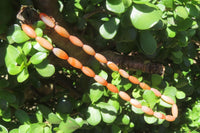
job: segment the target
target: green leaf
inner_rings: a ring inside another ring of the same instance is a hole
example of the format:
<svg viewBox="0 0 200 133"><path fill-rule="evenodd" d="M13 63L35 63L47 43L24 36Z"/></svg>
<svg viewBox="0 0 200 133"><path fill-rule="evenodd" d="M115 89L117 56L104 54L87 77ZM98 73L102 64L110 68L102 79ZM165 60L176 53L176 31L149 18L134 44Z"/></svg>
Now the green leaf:
<svg viewBox="0 0 200 133"><path fill-rule="evenodd" d="M40 28L36 28L35 31L37 36L42 37L43 35L43 30Z"/></svg>
<svg viewBox="0 0 200 133"><path fill-rule="evenodd" d="M41 113L42 113L44 118L47 120L48 119L48 115L53 112L47 107L43 105L38 105L39 111L41 111Z"/></svg>
<svg viewBox="0 0 200 133"><path fill-rule="evenodd" d="M20 83L24 82L27 78L28 80L29 75L28 68L26 66L17 77L17 81Z"/></svg>
<svg viewBox="0 0 200 133"><path fill-rule="evenodd" d="M17 64L17 59L20 55L20 51L15 47L11 45L8 45L6 51L5 62L7 67L11 64Z"/></svg>
<svg viewBox="0 0 200 133"><path fill-rule="evenodd" d="M86 111L87 115L86 114L87 118L87 121L90 125L95 126L100 123L101 119L101 115L99 110L98 107L97 107L93 105L91 105L90 107L89 105L87 112Z"/></svg>
<svg viewBox="0 0 200 133"><path fill-rule="evenodd" d="M38 121L38 122L42 123L43 121L43 117L42 112L38 110L36 113L36 117Z"/></svg>
<svg viewBox="0 0 200 133"><path fill-rule="evenodd" d="M40 63L47 57L47 53L43 52L37 52L37 53L33 55L30 59L30 61L33 62L31 63L35 65Z"/></svg>
<svg viewBox="0 0 200 133"><path fill-rule="evenodd" d="M156 51L157 47L157 43L150 31L142 31L140 34L140 45L145 54L149 55L153 55Z"/></svg>
<svg viewBox="0 0 200 133"><path fill-rule="evenodd" d="M174 31L169 27L166 28L166 29L168 36L168 37L173 38L176 36L176 32Z"/></svg>
<svg viewBox="0 0 200 133"><path fill-rule="evenodd" d="M3 111L2 116L3 121L7 122L11 122L11 111L9 107L8 109Z"/></svg>
<svg viewBox="0 0 200 133"><path fill-rule="evenodd" d="M156 104L158 99L155 95L153 91L149 90L145 90L143 94L143 98L150 106L150 108L153 108L155 104Z"/></svg>
<svg viewBox="0 0 200 133"><path fill-rule="evenodd" d="M19 129L13 129L8 133L19 133Z"/></svg>
<svg viewBox="0 0 200 133"><path fill-rule="evenodd" d="M78 129L79 128L80 128L79 124L77 124L75 120L73 118L69 117L68 117L65 123L63 120L59 125L59 129L64 133L71 133Z"/></svg>
<svg viewBox="0 0 200 133"><path fill-rule="evenodd" d="M175 96L177 92L177 89L175 87L171 86L170 87L166 87L164 91L163 95L170 96Z"/></svg>
<svg viewBox="0 0 200 133"><path fill-rule="evenodd" d="M149 124L152 124L156 122L157 120L157 118L153 116L147 115L145 113L144 118L145 122Z"/></svg>
<svg viewBox="0 0 200 133"><path fill-rule="evenodd" d="M141 4L145 4L149 3L150 0L133 0L134 3Z"/></svg>
<svg viewBox="0 0 200 133"><path fill-rule="evenodd" d="M33 44L33 48L41 52L48 52L48 50L44 48L37 42L32 42Z"/></svg>
<svg viewBox="0 0 200 133"><path fill-rule="evenodd" d="M101 25L99 31L102 37L106 39L110 39L114 38L115 34L116 35L118 28L120 20L117 18L111 18L110 20Z"/></svg>
<svg viewBox="0 0 200 133"><path fill-rule="evenodd" d="M61 120L57 115L53 113L49 113L48 116L48 120L47 121L52 124L58 124L62 121Z"/></svg>
<svg viewBox="0 0 200 133"><path fill-rule="evenodd" d="M31 124L29 130L28 128L27 132L32 133L43 133L43 131L44 123L33 123L35 124Z"/></svg>
<svg viewBox="0 0 200 133"><path fill-rule="evenodd" d="M156 74L152 74L151 78L152 82L152 86L156 86L160 85L160 84L162 81L162 77L160 75Z"/></svg>
<svg viewBox="0 0 200 133"><path fill-rule="evenodd" d="M4 99L5 100L10 104L16 102L16 96L10 92L5 90L0 90L0 99Z"/></svg>
<svg viewBox="0 0 200 133"><path fill-rule="evenodd" d="M177 99L184 99L186 96L186 94L182 91L177 91L176 95Z"/></svg>
<svg viewBox="0 0 200 133"><path fill-rule="evenodd" d="M103 96L104 90L104 86L101 85L97 83L93 83L90 87L90 89L89 96L92 102L92 103L96 102Z"/></svg>
<svg viewBox="0 0 200 133"><path fill-rule="evenodd" d="M125 11L125 7L123 1L121 0L106 0L106 7L109 11L120 14L124 12Z"/></svg>
<svg viewBox="0 0 200 133"><path fill-rule="evenodd" d="M124 114L122 118L122 122L124 125L128 125L130 122L130 117L128 115Z"/></svg>
<svg viewBox="0 0 200 133"><path fill-rule="evenodd" d="M22 43L30 39L26 34L24 31L18 30L14 32L12 36L12 39L17 43Z"/></svg>
<svg viewBox="0 0 200 133"><path fill-rule="evenodd" d="M6 129L7 128L2 125L0 125L0 132L3 133L8 133L8 130Z"/></svg>
<svg viewBox="0 0 200 133"><path fill-rule="evenodd" d="M26 133L27 131L30 127L30 125L22 125L20 126L19 127L19 133Z"/></svg>
<svg viewBox="0 0 200 133"><path fill-rule="evenodd" d="M188 14L189 16L187 9L185 7L181 6L177 6L175 10L176 15L178 15L180 17L184 19L188 18Z"/></svg>
<svg viewBox="0 0 200 133"><path fill-rule="evenodd" d="M106 81L108 77L108 76L107 72L106 72L102 70L101 70L99 74L98 75L105 79Z"/></svg>
<svg viewBox="0 0 200 133"><path fill-rule="evenodd" d="M136 113L137 114L143 114L144 112L140 109L142 108L137 108L133 106L131 106L132 111Z"/></svg>
<svg viewBox="0 0 200 133"><path fill-rule="evenodd" d="M43 133L52 133L51 128L49 126L45 126L44 129Z"/></svg>
<svg viewBox="0 0 200 133"><path fill-rule="evenodd" d="M21 66L18 66L14 64L9 64L11 65L7 66L7 70L10 75L16 75L20 73L23 69Z"/></svg>
<svg viewBox="0 0 200 133"><path fill-rule="evenodd" d="M0 79L0 89L2 89L8 87L10 83L9 82L8 80L4 79Z"/></svg>
<svg viewBox="0 0 200 133"><path fill-rule="evenodd" d="M132 2L132 0L122 0L125 7L127 8L131 6Z"/></svg>
<svg viewBox="0 0 200 133"><path fill-rule="evenodd" d="M35 65L35 67L37 71L41 76L46 77L51 77L55 72L55 68L52 64L48 64L48 61L46 60L45 59L42 63Z"/></svg>
<svg viewBox="0 0 200 133"><path fill-rule="evenodd" d="M112 97L108 100L108 104L109 104L116 108L117 112L119 110L120 106L120 104L118 100L118 95L112 95Z"/></svg>
<svg viewBox="0 0 200 133"><path fill-rule="evenodd" d="M13 44L14 42L13 38L12 40L12 35L13 35L15 31L20 30L21 30L21 26L17 24L13 24L15 25L10 26L8 30L8 31L7 35L8 33L7 38L9 44Z"/></svg>
<svg viewBox="0 0 200 133"><path fill-rule="evenodd" d="M162 0L162 1L167 8L173 8L174 2L174 0Z"/></svg>
<svg viewBox="0 0 200 133"><path fill-rule="evenodd" d="M131 21L134 27L138 29L143 30L149 29L155 25L156 24L157 24L161 17L162 13L161 11L155 8L145 5L137 5L135 4L132 9L131 16L130 14Z"/></svg>
<svg viewBox="0 0 200 133"><path fill-rule="evenodd" d="M44 29L46 28L46 26L44 22L40 20L41 21L36 21L38 22L34 23L33 27L35 28L39 28Z"/></svg>
<svg viewBox="0 0 200 133"><path fill-rule="evenodd" d="M19 109L15 111L15 115L17 119L18 119L21 124L29 124L30 123L30 119L27 113L24 111L20 109Z"/></svg>
<svg viewBox="0 0 200 133"><path fill-rule="evenodd" d="M29 42L24 43L24 44L22 48L22 49L25 55L28 55L30 52L32 48L32 46L31 42L27 41Z"/></svg>
<svg viewBox="0 0 200 133"><path fill-rule="evenodd" d="M100 108L100 109L103 120L105 123L110 123L114 122L115 118L116 120L117 110L113 106L109 104L104 102L101 102L96 105Z"/></svg>

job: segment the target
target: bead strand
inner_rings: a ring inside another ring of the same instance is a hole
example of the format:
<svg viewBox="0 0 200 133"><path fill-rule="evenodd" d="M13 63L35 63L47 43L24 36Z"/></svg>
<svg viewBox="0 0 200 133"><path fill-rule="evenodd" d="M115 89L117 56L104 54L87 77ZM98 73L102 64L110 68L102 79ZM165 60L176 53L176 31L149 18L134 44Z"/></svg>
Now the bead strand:
<svg viewBox="0 0 200 133"><path fill-rule="evenodd" d="M93 70L88 67L82 65L82 63L76 59L67 55L67 53L62 50L58 48L53 48L53 46L50 42L45 39L41 37L37 37L37 36L34 30L31 26L24 24L22 24L22 30L30 37L34 39L43 47L48 50L52 50L55 56L56 56L61 59L66 60L67 60L70 65L81 70L85 75L94 78L95 81L102 85L107 87L110 91L114 93L118 93L121 98L126 101L131 102L129 103L137 108L141 108L141 110L145 113L149 115L153 115L158 118L160 119L164 119L168 121L174 121L178 115L178 108L174 101L169 97L161 94L157 89L151 88L145 83L139 81L136 77L132 76L129 75L125 70L121 69L119 69L117 65L111 61L107 61L107 59L102 55L98 53L96 53L94 49L88 45L84 45L80 39L75 36L69 35L68 31L62 27L56 24L54 19L50 17L43 13L40 13L40 17L43 22L48 26L55 29L56 32L63 37L67 38L75 45L81 47L88 54L93 56L101 63L106 63L109 68L114 71L118 71L122 77L129 79L130 82L134 84L138 84L142 89L146 90L150 90L154 92L157 97L161 97L162 100L172 105L171 112L172 110L172 115L165 115L159 112L154 112L153 110L146 106L142 106L136 99L132 99L127 93L123 91L119 91L116 86L108 82L100 76L95 74Z"/></svg>

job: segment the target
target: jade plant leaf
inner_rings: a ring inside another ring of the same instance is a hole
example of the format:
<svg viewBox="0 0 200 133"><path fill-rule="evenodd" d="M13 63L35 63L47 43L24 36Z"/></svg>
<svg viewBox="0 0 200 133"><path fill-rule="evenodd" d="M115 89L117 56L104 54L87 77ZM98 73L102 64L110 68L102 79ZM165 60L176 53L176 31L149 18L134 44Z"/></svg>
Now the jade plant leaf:
<svg viewBox="0 0 200 133"><path fill-rule="evenodd" d="M121 0L106 0L106 7L109 11L120 14L121 12L122 14L125 10L125 7L123 1Z"/></svg>
<svg viewBox="0 0 200 133"><path fill-rule="evenodd" d="M93 103L98 101L103 95L104 91L104 87L101 85L97 83L93 83L90 88L89 96L92 102Z"/></svg>
<svg viewBox="0 0 200 133"><path fill-rule="evenodd" d="M102 25L100 27L99 31L102 37L106 39L110 39L114 38L117 32L119 23L121 21L117 18L111 18L110 20L106 22Z"/></svg>
<svg viewBox="0 0 200 133"><path fill-rule="evenodd" d="M43 52L37 52L37 53L33 55L30 59L30 60L32 63L33 64L38 64L42 62L47 56L47 53Z"/></svg>
<svg viewBox="0 0 200 133"><path fill-rule="evenodd" d="M138 29L143 30L149 29L155 25L156 24L157 24L161 17L162 13L160 10L153 7L148 6L143 4L137 5L136 4L132 7L131 16L130 14L131 21L134 27Z"/></svg>
<svg viewBox="0 0 200 133"><path fill-rule="evenodd" d="M54 74L55 70L55 67L51 64L49 64L47 60L44 60L42 63L35 65L35 67L37 71L41 76L46 77L50 77Z"/></svg>
<svg viewBox="0 0 200 133"><path fill-rule="evenodd" d="M18 30L14 32L12 36L12 39L17 43L22 43L30 39L26 34L24 31Z"/></svg>
<svg viewBox="0 0 200 133"><path fill-rule="evenodd" d="M87 114L87 121L90 125L94 126L100 123L101 119L101 114L98 108L99 107L97 107L93 105L92 105L88 107Z"/></svg>

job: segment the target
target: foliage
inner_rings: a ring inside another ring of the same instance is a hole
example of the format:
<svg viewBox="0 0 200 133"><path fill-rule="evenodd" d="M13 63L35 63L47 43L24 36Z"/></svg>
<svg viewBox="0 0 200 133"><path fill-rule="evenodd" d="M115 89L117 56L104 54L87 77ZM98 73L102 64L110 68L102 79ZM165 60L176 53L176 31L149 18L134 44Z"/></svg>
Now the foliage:
<svg viewBox="0 0 200 133"><path fill-rule="evenodd" d="M14 5L7 0L3 0L0 6L0 15L3 21L0 24L0 34L7 33L6 39L0 41L0 114L1 118L0 123L1 132L21 133L28 132L34 133L39 132L51 133L52 132L64 133L73 132L112 132L116 133L125 132L174 132L178 131L187 132L199 132L199 108L200 80L199 50L200 52L199 37L200 1L198 0L133 0L59 0L60 11L63 15L65 20L72 27L77 27L77 33L81 31L85 33L81 37L94 47L100 49L108 49L108 44L110 50L127 55L130 53L136 53L154 62L162 63L165 67L165 74L163 75L142 73L141 70L133 71L129 71L129 74L135 76L141 81L143 81L175 100L179 109L179 116L175 122L170 123L145 114L139 109L122 100L119 96L109 91L104 87L86 77L74 68L64 68L56 67L50 63L48 56L50 53L39 45L36 41L28 37L21 29L19 24L8 25L13 17L10 8ZM132 84L126 79L120 77L119 73L103 70L99 64L94 61L92 68L100 75L116 86L120 90L125 91L144 105L149 107L156 111L169 114L171 106L155 96L153 92L147 90L143 90L137 85ZM34 26L37 36L42 36L52 43L52 39L42 33L45 28L44 22L38 21ZM71 82L66 86L62 86L55 83L56 77L61 75L60 70L64 80ZM21 1L21 5L25 4L25 1Z"/></svg>

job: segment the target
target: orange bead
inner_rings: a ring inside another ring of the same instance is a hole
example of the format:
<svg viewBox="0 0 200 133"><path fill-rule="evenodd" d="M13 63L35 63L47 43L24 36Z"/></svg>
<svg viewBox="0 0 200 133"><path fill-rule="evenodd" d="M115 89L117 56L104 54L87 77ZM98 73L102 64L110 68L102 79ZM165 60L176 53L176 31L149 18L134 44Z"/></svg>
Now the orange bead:
<svg viewBox="0 0 200 133"><path fill-rule="evenodd" d="M159 112L154 112L154 114L153 115L157 118L161 119L165 119L165 115Z"/></svg>
<svg viewBox="0 0 200 133"><path fill-rule="evenodd" d="M119 95L122 99L126 101L130 101L131 99L131 98L127 93L123 91L119 91Z"/></svg>
<svg viewBox="0 0 200 133"><path fill-rule="evenodd" d="M134 84L140 84L140 82L137 78L133 76L129 76L128 78L130 82L132 82Z"/></svg>
<svg viewBox="0 0 200 133"><path fill-rule="evenodd" d="M97 60L101 63L107 63L107 59L101 54L97 53L93 56L97 59L95 60Z"/></svg>
<svg viewBox="0 0 200 133"><path fill-rule="evenodd" d="M90 55L94 56L95 55L95 51L91 46L87 45L83 45L83 47L82 47L85 52Z"/></svg>
<svg viewBox="0 0 200 133"><path fill-rule="evenodd" d="M76 68L81 69L83 67L81 62L78 60L72 57L69 57L68 60L67 60L70 65Z"/></svg>
<svg viewBox="0 0 200 133"><path fill-rule="evenodd" d="M36 41L43 47L48 50L52 50L53 49L53 45L48 41L45 39L41 37L36 37Z"/></svg>
<svg viewBox="0 0 200 133"><path fill-rule="evenodd" d="M174 103L173 99L167 96L163 95L162 94L161 99L168 103L173 105Z"/></svg>
<svg viewBox="0 0 200 133"><path fill-rule="evenodd" d="M109 62L108 60L107 65L111 70L115 71L119 71L119 70L118 66L114 63L110 61Z"/></svg>
<svg viewBox="0 0 200 133"><path fill-rule="evenodd" d="M156 89L152 88L151 89L157 97L161 97L161 93Z"/></svg>
<svg viewBox="0 0 200 133"><path fill-rule="evenodd" d="M52 50L55 56L56 55L58 58L66 60L69 58L66 52L58 48L53 48L53 50Z"/></svg>
<svg viewBox="0 0 200 133"><path fill-rule="evenodd" d="M22 24L22 26L21 26L23 31L30 37L32 38L36 38L37 34L36 36L36 33L32 27L26 24Z"/></svg>
<svg viewBox="0 0 200 133"><path fill-rule="evenodd" d="M79 47L83 47L83 44L81 40L75 36L71 35L70 34L69 39L71 42L73 44Z"/></svg>
<svg viewBox="0 0 200 133"><path fill-rule="evenodd" d="M43 13L39 13L41 14L39 15L41 20L48 26L52 28L54 28L55 24L55 20L47 15L48 14Z"/></svg>
<svg viewBox="0 0 200 133"><path fill-rule="evenodd" d="M139 101L138 101L135 99L131 99L130 102L133 106L137 108L141 108L142 106Z"/></svg>
<svg viewBox="0 0 200 133"><path fill-rule="evenodd" d="M173 117L177 118L178 114L178 108L176 104L173 104L172 107L172 113Z"/></svg>
<svg viewBox="0 0 200 133"><path fill-rule="evenodd" d="M104 86L108 85L107 84L107 81L105 79L98 75L95 75L94 80L95 78L95 81Z"/></svg>
<svg viewBox="0 0 200 133"><path fill-rule="evenodd" d="M153 115L154 114L153 110L146 106L142 106L141 108L143 112L149 115Z"/></svg>
<svg viewBox="0 0 200 133"><path fill-rule="evenodd" d="M150 86L148 86L145 82L144 84L143 82L139 84L142 89L146 90L150 90L151 89Z"/></svg>
<svg viewBox="0 0 200 133"><path fill-rule="evenodd" d="M121 69L119 69L119 72L122 77L127 78L129 77L129 75L125 70Z"/></svg>
<svg viewBox="0 0 200 133"><path fill-rule="evenodd" d="M68 31L64 28L56 24L54 28L55 31L61 36L65 38L69 38L70 35L69 35Z"/></svg>
<svg viewBox="0 0 200 133"><path fill-rule="evenodd" d="M84 74L90 77L95 77L95 74L93 70L92 70L88 67L83 66L81 69Z"/></svg>
<svg viewBox="0 0 200 133"><path fill-rule="evenodd" d="M167 121L171 122L175 120L175 117L170 115L166 115L165 118Z"/></svg>
<svg viewBox="0 0 200 133"><path fill-rule="evenodd" d="M119 93L119 91L116 86L110 83L109 82L106 86L108 89L109 90L114 93Z"/></svg>

